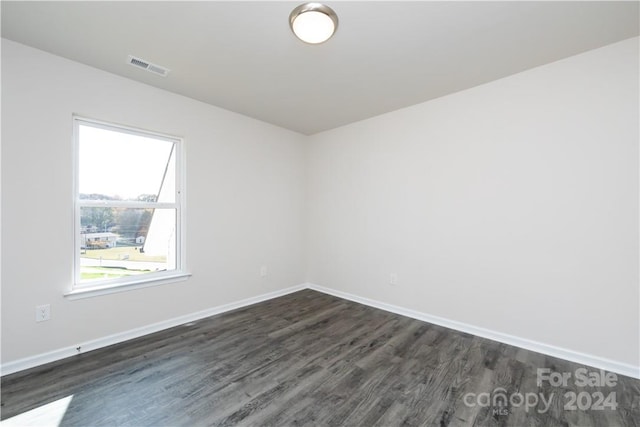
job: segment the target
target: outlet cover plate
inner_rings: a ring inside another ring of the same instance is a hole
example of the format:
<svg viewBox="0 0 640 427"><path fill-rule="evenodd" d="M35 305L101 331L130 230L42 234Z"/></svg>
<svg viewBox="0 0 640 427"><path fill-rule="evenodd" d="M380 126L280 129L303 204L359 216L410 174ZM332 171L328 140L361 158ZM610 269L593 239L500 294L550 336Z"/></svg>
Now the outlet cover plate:
<svg viewBox="0 0 640 427"><path fill-rule="evenodd" d="M36 312L35 314L36 322L40 322L50 320L50 305L48 304L44 304L46 305L42 305L36 306Z"/></svg>

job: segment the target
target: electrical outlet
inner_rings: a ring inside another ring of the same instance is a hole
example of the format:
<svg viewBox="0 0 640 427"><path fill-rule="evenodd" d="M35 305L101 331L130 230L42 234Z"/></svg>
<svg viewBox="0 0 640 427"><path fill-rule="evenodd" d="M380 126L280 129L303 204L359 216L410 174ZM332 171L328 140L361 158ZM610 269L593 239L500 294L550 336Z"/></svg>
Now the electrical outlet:
<svg viewBox="0 0 640 427"><path fill-rule="evenodd" d="M262 265L260 269L260 276L262 277L266 277L268 274L268 270L266 265Z"/></svg>
<svg viewBox="0 0 640 427"><path fill-rule="evenodd" d="M398 278L396 273L391 273L389 277L389 285L394 286L396 286L398 281Z"/></svg>
<svg viewBox="0 0 640 427"><path fill-rule="evenodd" d="M50 304L44 304L46 305L42 305L36 306L36 322L40 322L50 320Z"/></svg>

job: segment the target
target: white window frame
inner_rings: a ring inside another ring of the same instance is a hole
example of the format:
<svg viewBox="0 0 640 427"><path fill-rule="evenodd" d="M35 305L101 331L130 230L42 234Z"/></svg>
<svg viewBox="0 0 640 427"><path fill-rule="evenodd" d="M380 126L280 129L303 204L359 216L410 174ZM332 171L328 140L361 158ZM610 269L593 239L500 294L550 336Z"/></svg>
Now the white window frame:
<svg viewBox="0 0 640 427"><path fill-rule="evenodd" d="M191 275L186 272L185 217L185 193L184 189L185 177L184 157L185 155L184 140L178 137L88 118L73 115L73 137L74 145L73 149L74 163L73 186L74 208L74 228L73 283L70 291L64 295L70 299L74 299L90 297L186 280ZM176 270L153 272L140 275L135 275L118 278L81 282L80 250L81 246L81 210L84 207L161 208L176 209ZM80 124L106 130L141 136L168 141L174 143L175 156L175 191L175 201L171 203L163 202L125 201L110 200L106 201L94 200L80 200L79 195L79 128Z"/></svg>

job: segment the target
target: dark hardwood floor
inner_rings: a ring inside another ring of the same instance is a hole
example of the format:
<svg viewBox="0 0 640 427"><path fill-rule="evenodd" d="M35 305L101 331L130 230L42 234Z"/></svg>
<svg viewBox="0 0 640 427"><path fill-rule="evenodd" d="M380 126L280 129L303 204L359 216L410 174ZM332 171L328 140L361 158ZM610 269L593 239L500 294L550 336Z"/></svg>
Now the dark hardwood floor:
<svg viewBox="0 0 640 427"><path fill-rule="evenodd" d="M640 381L619 375L615 387L604 384L580 387L575 372L583 366L375 309L306 289L293 294L1 378L2 419L19 425L46 424L58 416L64 426L175 426L232 425L281 426L307 425L328 426L399 426L403 425L464 426L640 426ZM548 375L572 374L565 384L553 384L546 380L537 385L537 368L548 368ZM595 376L598 370L586 367L586 373ZM573 411L572 392L577 397ZM618 406L612 410L612 395Z"/></svg>

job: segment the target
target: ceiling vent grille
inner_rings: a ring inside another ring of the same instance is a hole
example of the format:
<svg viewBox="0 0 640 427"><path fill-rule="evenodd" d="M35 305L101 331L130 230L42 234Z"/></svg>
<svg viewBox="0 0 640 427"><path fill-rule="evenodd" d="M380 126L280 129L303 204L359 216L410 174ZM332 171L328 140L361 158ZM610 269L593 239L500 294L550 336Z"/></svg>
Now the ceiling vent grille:
<svg viewBox="0 0 640 427"><path fill-rule="evenodd" d="M135 67L140 68L158 75L165 77L167 76L170 70L164 67L151 63L140 58L129 55L128 58L127 63Z"/></svg>

